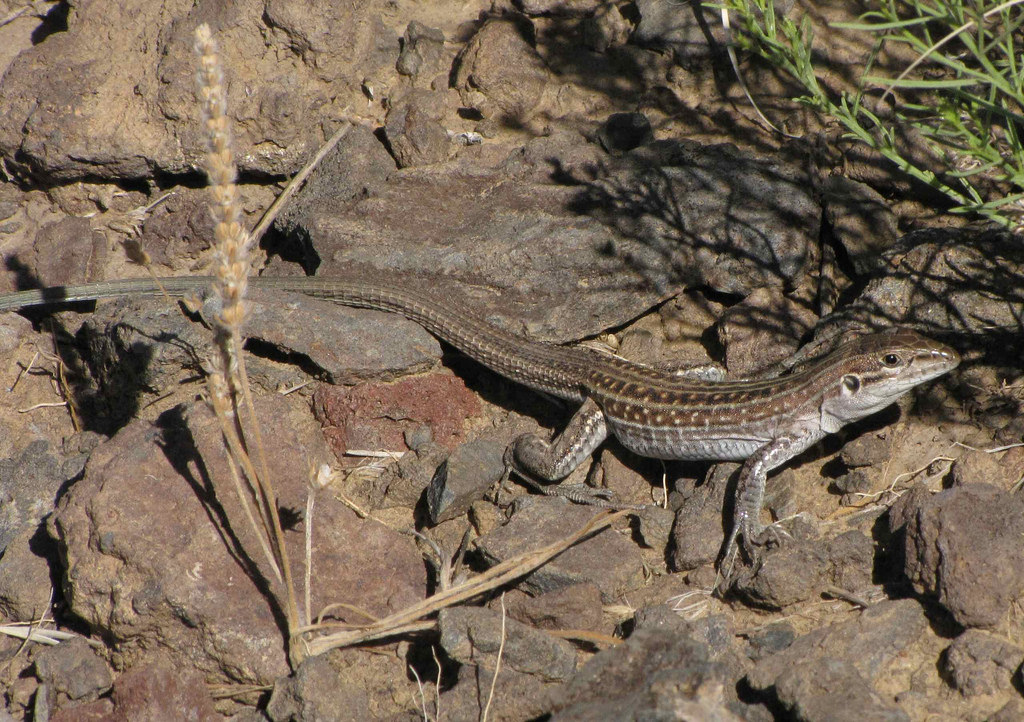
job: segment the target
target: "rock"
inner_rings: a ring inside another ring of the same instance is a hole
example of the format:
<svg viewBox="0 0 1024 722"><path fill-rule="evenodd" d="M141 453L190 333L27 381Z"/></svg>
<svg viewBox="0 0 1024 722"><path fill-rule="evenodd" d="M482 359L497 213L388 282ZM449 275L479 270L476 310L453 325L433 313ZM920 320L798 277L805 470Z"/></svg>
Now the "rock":
<svg viewBox="0 0 1024 722"><path fill-rule="evenodd" d="M592 583L598 585L604 602L612 602L641 583L643 575L643 565L639 549L625 537L609 528L566 550L521 580L522 586L538 594L581 583ZM477 539L476 546L489 564L496 564L518 554L554 543L586 525L596 515L593 508L573 504L561 498L551 497L520 497L515 504L512 516L506 524Z"/></svg>
<svg viewBox="0 0 1024 722"><path fill-rule="evenodd" d="M41 619L54 600L53 584L59 567L57 550L46 533L44 519L53 512L56 499L62 488L80 474L88 454L101 438L91 431L68 436L59 454L54 453L47 442L40 440L30 443L17 457L0 460L0 616L11 621L28 622Z"/></svg>
<svg viewBox="0 0 1024 722"><path fill-rule="evenodd" d="M1013 678L1024 659L1024 649L1000 637L980 630L968 629L958 636L947 650L943 661L946 675L955 689L966 697L1013 691Z"/></svg>
<svg viewBox="0 0 1024 722"><path fill-rule="evenodd" d="M308 239L308 255L324 259L318 274L391 279L401 284L464 303L496 326L540 340L563 341L595 334L610 326L627 321L658 302L659 294L619 260L600 251L614 241L614 234L599 221L570 209L579 187L552 183L551 163L575 167L601 153L574 134L560 134L534 140L507 156L501 166L485 168L461 158L447 163L442 172L433 168L406 168L390 182L345 206L324 193L313 199L301 193L294 200L296 224L290 228L296 237ZM486 203L473 201L483 188L489 188ZM430 214L409 214L409 207L430 208ZM642 244L625 244L643 256Z"/></svg>
<svg viewBox="0 0 1024 722"><path fill-rule="evenodd" d="M13 14L0 30L0 55L0 77L6 71L11 61L15 59L19 53L31 47L37 42L36 34L39 30L40 20L36 13L25 12ZM0 710L0 718L4 711Z"/></svg>
<svg viewBox="0 0 1024 722"><path fill-rule="evenodd" d="M827 541L827 554L829 562L828 579L830 584L841 589L857 592L872 587L872 576L875 564L875 542L860 530L854 529L839 535Z"/></svg>
<svg viewBox="0 0 1024 722"><path fill-rule="evenodd" d="M438 468L451 453L451 449L433 442L421 446L412 453L402 453L395 463L388 462L379 474L372 474L370 480L354 475L345 491L353 498L363 500L365 507L373 509L394 508L414 509L423 502L425 492ZM330 442L331 431L329 427L323 430ZM355 466L363 464L362 460L356 459Z"/></svg>
<svg viewBox="0 0 1024 722"><path fill-rule="evenodd" d="M444 53L445 36L441 30L431 28L416 20L412 20L408 25L402 39L401 50L396 66L398 73L405 76L416 77L426 68L424 74L431 75L435 71L440 69L440 62Z"/></svg>
<svg viewBox="0 0 1024 722"><path fill-rule="evenodd" d="M1017 720L1024 719L1024 702L1019 697L1012 698L999 710L994 714L988 718L987 722L1016 722Z"/></svg>
<svg viewBox="0 0 1024 722"><path fill-rule="evenodd" d="M286 0L267 0L265 10L265 19L270 28L284 36L306 65L320 71L321 77L336 83L360 73L366 75L388 65L393 65L398 56L398 39L384 24L378 12L385 9L373 2L352 2L337 6L327 6L315 4L297 5Z"/></svg>
<svg viewBox="0 0 1024 722"><path fill-rule="evenodd" d="M135 722L163 722L170 710L179 719L185 719L196 722L217 722L224 718L215 711L213 700L202 675L187 669L176 668L163 659L150 664L137 666L121 674L114 682L111 698L112 710L106 715L97 718L97 722L109 720L131 720ZM87 722L91 719L82 706L67 710L66 722ZM58 718L50 718L54 722L58 722Z"/></svg>
<svg viewBox="0 0 1024 722"><path fill-rule="evenodd" d="M719 666L709 660L708 650L704 644L684 635L665 634L660 628L639 629L620 645L598 653L587 662L556 698L551 719L558 722L573 720L613 720L634 721L652 719L707 720L711 722L737 722L741 718L728 705Z"/></svg>
<svg viewBox="0 0 1024 722"><path fill-rule="evenodd" d="M610 4L601 4L592 15L584 19L582 27L583 35L583 43L585 47L598 53L605 53L610 49L625 45L628 41L632 31L632 23L625 18L623 12L626 8Z"/></svg>
<svg viewBox="0 0 1024 722"><path fill-rule="evenodd" d="M357 124L351 126L345 135L312 172L301 189L276 219L274 225L284 236L302 237L304 227L310 222L308 216L311 207L327 206L334 208L342 207L354 199L379 192L396 170L395 161L384 145L369 128ZM320 265L321 258L313 247L296 243L292 245L304 254L301 260L302 267L310 273ZM280 272L295 273L294 269L287 267Z"/></svg>
<svg viewBox="0 0 1024 722"><path fill-rule="evenodd" d="M597 131L598 140L606 151L613 154L627 152L654 140L653 132L650 121L643 113L635 112L631 113L615 113L609 116Z"/></svg>
<svg viewBox="0 0 1024 722"><path fill-rule="evenodd" d="M640 540L647 547L657 550L665 550L670 541L676 518L676 512L657 506L650 505L636 513L637 533Z"/></svg>
<svg viewBox="0 0 1024 722"><path fill-rule="evenodd" d="M97 178L124 181L190 173L205 150L194 98L193 29L207 21L219 41L222 66L226 67L229 121L236 134L236 155L242 172L265 176L293 174L322 143L321 124L333 121L346 106L364 100L359 88L362 77L393 67L398 55L398 39L379 19L384 6L371 0L331 5L249 0L224 7L218 3L170 3L157 6L140 0L130 0L107 8L87 4L65 15L67 26L62 32L45 35L19 54L7 69L0 99L5 112L0 122L0 153L11 168L48 183ZM109 35L108 27L131 28L126 32Z"/></svg>
<svg viewBox="0 0 1024 722"><path fill-rule="evenodd" d="M506 601L507 611L510 617L538 629L560 630L565 629L602 630L602 605L600 589L592 583L581 583L554 590L534 597L523 595Z"/></svg>
<svg viewBox="0 0 1024 722"><path fill-rule="evenodd" d="M817 265L819 212L803 171L724 146L658 141L610 160L571 133L558 133L531 141L508 155L500 165L483 168L462 156L438 169L406 169L374 192L347 204L331 200L297 198L293 234L308 241L307 255L322 258L319 274L384 278L435 293L441 288L498 326L542 340L561 342L596 334L639 315L685 286L707 286L719 291L747 295L759 286L798 286ZM658 210L667 204L677 207L680 218L667 218ZM408 214L408 207L430 208L430 214ZM473 202L483 188L488 188L487 203ZM631 188L648 188L646 197L638 199ZM678 227L686 227L688 242L680 241ZM689 202L676 206L670 198L685 198Z"/></svg>
<svg viewBox="0 0 1024 722"><path fill-rule="evenodd" d="M33 333L32 322L25 318L16 314L4 313L0 319L0 352L6 355L18 348L21 343Z"/></svg>
<svg viewBox="0 0 1024 722"><path fill-rule="evenodd" d="M395 694L395 680L404 679L407 672L406 665L398 655L380 654L366 650L350 648L333 650L324 654L307 658L293 675L277 679L266 710L267 717L274 722L362 722L366 720L384 720L413 719L418 710L417 701L412 695Z"/></svg>
<svg viewBox="0 0 1024 722"><path fill-rule="evenodd" d="M696 59L710 55L712 47L726 43L726 31L722 28L719 15L712 9L699 6L666 4L655 0L638 0L637 5L640 21L635 30L633 41L639 44L661 48L671 48L679 57ZM712 33L713 45L707 36L708 32Z"/></svg>
<svg viewBox="0 0 1024 722"><path fill-rule="evenodd" d="M895 244L899 234L897 219L885 199L876 191L867 185L840 175L833 175L825 179L822 185L826 216L836 237L857 274L870 275L886 270L883 254Z"/></svg>
<svg viewBox="0 0 1024 722"><path fill-rule="evenodd" d="M247 304L250 313L246 320L245 331L247 337L259 339L281 353L291 355L301 367L306 360L332 384L350 384L369 379L388 380L430 368L440 357L440 344L420 326L397 315L349 308L301 295L268 291L264 293L253 293ZM211 306L204 311L209 317Z"/></svg>
<svg viewBox="0 0 1024 722"><path fill-rule="evenodd" d="M61 486L70 478L62 474L62 460L54 454L46 441L37 440L24 449L18 457L0 460L0 513L0 554L22 533L30 533L52 509Z"/></svg>
<svg viewBox="0 0 1024 722"><path fill-rule="evenodd" d="M864 498L871 490L871 481L865 472L861 470L856 470L843 475L835 479L830 485L830 492L842 494L841 505L846 506L851 506L856 504Z"/></svg>
<svg viewBox="0 0 1024 722"><path fill-rule="evenodd" d="M634 616L634 634L641 630L655 630L664 635L686 637L705 644L710 660L718 664L718 671L723 678L738 680L750 667L749 661L744 657L738 634L729 616L725 614L710 613L706 616L695 616L691 618L684 612L680 612L670 608L668 604L660 604L639 609Z"/></svg>
<svg viewBox="0 0 1024 722"><path fill-rule="evenodd" d="M40 619L49 612L54 600L53 577L57 562L56 548L46 533L44 525L24 527L17 536L10 540L0 555L0 617L13 622L32 622Z"/></svg>
<svg viewBox="0 0 1024 722"><path fill-rule="evenodd" d="M703 484L695 487L685 500L678 503L678 509L667 554L670 568L674 571L689 571L711 563L717 559L725 539L723 524L726 495L729 488L729 479L739 468L739 464L723 463L714 465Z"/></svg>
<svg viewBox="0 0 1024 722"><path fill-rule="evenodd" d="M517 19L494 19L486 21L457 57L454 76L454 86L458 89L464 105L478 111L486 118L491 118L515 126L523 125L539 112L550 78L550 73L534 46L534 29L529 21L521 17Z"/></svg>
<svg viewBox="0 0 1024 722"><path fill-rule="evenodd" d="M644 458L612 445L606 445L598 451L594 477L588 482L608 490L610 498L621 504L650 505L653 494L660 498L660 489L652 489L652 483L659 487L662 475L666 473L666 465L659 460ZM658 512L667 510L661 509L646 516L638 515L639 525L651 535L652 546L658 544L657 535L670 531L671 519L667 520ZM663 528L667 522L670 528Z"/></svg>
<svg viewBox="0 0 1024 722"><path fill-rule="evenodd" d="M227 467L219 426L205 406L196 406L185 412L177 408L163 415L156 426L135 421L94 451L83 478L66 494L50 523L51 534L59 543L68 611L85 621L114 648L124 664L144 663L161 649L175 664L197 669L213 681L267 684L287 671L280 618L266 598L266 588L279 589L241 509ZM422 559L411 539L370 520L362 520L340 503L321 494L312 523L312 610L343 601L380 617L422 598L426 583ZM281 509L304 510L310 484L309 471L327 462L328 452L311 421L289 410L288 398L269 396L256 399L267 459ZM290 528L284 532L294 570L301 570L305 544L303 531ZM347 613L337 607L332 614L344 618ZM162 641L156 649L148 641L155 637Z"/></svg>
<svg viewBox="0 0 1024 722"><path fill-rule="evenodd" d="M817 335L825 337L852 326L863 328L880 328L894 325L911 326L926 334L937 335L965 334L988 338L990 344L1001 336L992 336L994 330L1017 328L1017 320L1024 314L1024 302L1016 293L1017 281L1024 272L1024 249L1013 234L1001 231L977 232L965 229L935 228L908 233L886 251L880 259L887 272L870 280L853 302L825 318L817 328Z"/></svg>
<svg viewBox="0 0 1024 722"><path fill-rule="evenodd" d="M502 620L499 612L476 607L452 607L441 610L438 616L441 646L449 657L462 664L482 667L493 672L504 634L504 642L501 654L501 665L521 673L535 676L544 681L564 681L574 673L576 668L576 654L573 644L511 619Z"/></svg>
<svg viewBox="0 0 1024 722"><path fill-rule="evenodd" d="M758 606L775 609L779 609L809 599L824 587L828 568L827 551L820 540L795 540L783 542L780 547L766 552L762 563L752 569L737 571L733 589L747 601Z"/></svg>
<svg viewBox="0 0 1024 722"><path fill-rule="evenodd" d="M433 433L431 427L426 424L421 424L403 432L403 437L407 446L414 451L419 451L426 448L433 443Z"/></svg>
<svg viewBox="0 0 1024 722"><path fill-rule="evenodd" d="M194 264L209 247L210 239L214 237L214 226L210 211L210 197L208 189L179 187L147 214L141 225L138 243L150 256L154 264L171 266L183 262Z"/></svg>
<svg viewBox="0 0 1024 722"><path fill-rule="evenodd" d="M114 712L113 703L107 697L96 701L70 707L55 711L46 718L51 722L107 722L112 719ZM5 717L4 713L0 710L0 722L16 722L14 717ZM39 713L38 698L37 705L33 712Z"/></svg>
<svg viewBox="0 0 1024 722"><path fill-rule="evenodd" d="M184 315L177 303L163 299L123 299L97 304L96 311L84 318L75 336L83 358L82 362L92 373L83 385L80 404L86 407L94 431L110 435L137 415L149 397L160 396L179 385L184 377L195 377L199 370L200 355L210 344L210 332Z"/></svg>
<svg viewBox="0 0 1024 722"><path fill-rule="evenodd" d="M262 710L252 707L246 707L237 713L227 718L227 722L267 722L268 718Z"/></svg>
<svg viewBox="0 0 1024 722"><path fill-rule="evenodd" d="M821 658L811 661L799 662L782 673L775 683L775 691L780 703L800 722L909 722L909 716L893 703L884 701L867 683L851 662L842 659Z"/></svg>
<svg viewBox="0 0 1024 722"><path fill-rule="evenodd" d="M846 442L840 452L840 460L849 468L856 468L873 466L890 458L892 453L892 436L884 432L861 434Z"/></svg>
<svg viewBox="0 0 1024 722"><path fill-rule="evenodd" d="M447 131L442 122L445 112L444 97L443 93L420 90L413 90L404 96L393 101L386 117L384 133L399 168L440 163L447 159L451 145Z"/></svg>
<svg viewBox="0 0 1024 722"><path fill-rule="evenodd" d="M68 285L102 280L98 273L103 267L107 254L107 244L101 234L93 232L90 222L87 218L68 217L43 225L36 236L32 246L31 269L34 280L43 286Z"/></svg>
<svg viewBox="0 0 1024 722"><path fill-rule="evenodd" d="M107 664L85 638L75 637L57 645L42 649L35 659L35 674L50 696L49 705L51 709L65 708L73 704L94 701L111 688L114 678Z"/></svg>
<svg viewBox="0 0 1024 722"><path fill-rule="evenodd" d="M813 665L829 660L842 660L851 664L856 673L870 684L888 673L891 666L900 664L909 647L927 632L929 623L920 605L912 600L882 601L866 609L858 616L851 620L816 629L798 638L784 649L759 661L746 677L752 689L766 691L790 670L798 666L805 668L807 676L813 676ZM840 669L841 676L847 674Z"/></svg>
<svg viewBox="0 0 1024 722"><path fill-rule="evenodd" d="M1000 623L1012 604L1024 593L1024 566L1020 541L1024 531L1024 503L1018 497L988 484L976 483L948 489L933 495L919 486L896 502L890 513L890 530L903 536L903 571L917 592L931 596L952 615L956 622L966 627L993 627Z"/></svg>
<svg viewBox="0 0 1024 722"><path fill-rule="evenodd" d="M601 4L600 0L514 0L516 5L524 14L532 16L543 15L558 16L579 17L588 15L595 11Z"/></svg>
<svg viewBox="0 0 1024 722"><path fill-rule="evenodd" d="M465 513L475 501L482 499L487 490L501 479L505 472L505 444L497 441L478 439L458 446L438 468L427 490L426 501L431 524L435 525Z"/></svg>
<svg viewBox="0 0 1024 722"><path fill-rule="evenodd" d="M468 518L477 534L481 536L486 535L506 522L507 520L503 511L493 503L486 501L478 501L472 505L468 513Z"/></svg>
<svg viewBox="0 0 1024 722"><path fill-rule="evenodd" d="M336 383L353 383L367 378L386 379L431 367L440 356L440 344L419 326L396 315L351 309L302 295L252 291L247 301L246 336L252 343L248 371L254 383L271 388L292 386L314 375ZM126 299L100 304L96 313L90 314L77 334L96 387L88 401L98 409L94 416L109 423L100 430L110 434L139 411L145 397L160 397L197 371L200 358L209 346L209 332L183 315L177 305L161 299ZM208 319L219 311L219 303L209 298L201 311ZM280 366L281 357L295 361L291 366ZM271 358L273 363L261 364L260 354Z"/></svg>
<svg viewBox="0 0 1024 722"><path fill-rule="evenodd" d="M681 635L687 633L690 629L690 624L677 613L669 608L667 604L659 604L638 609L633 616L634 632L643 629L656 629L665 634Z"/></svg>
<svg viewBox="0 0 1024 722"><path fill-rule="evenodd" d="M23 51L8 67L0 97L6 111L0 126L0 153L9 161L18 156L20 169L41 179L70 181L91 174L110 178L143 177L151 171L146 158L161 155L169 162L174 156L171 135L150 125L155 119L146 112L156 94L158 54L150 50L167 28L165 9L140 2L105 9L86 7L79 13L70 14L66 31ZM110 37L108 43L94 42L106 22L118 22L132 16L143 24L130 31ZM69 83L65 74L53 72L55 68L73 69L75 83ZM183 169L182 158L177 157L179 173ZM133 86L141 92L131 92Z"/></svg>
<svg viewBox="0 0 1024 722"><path fill-rule="evenodd" d="M717 322L719 342L726 350L726 365L732 378L748 378L778 362L783 361L798 350L800 340L813 326L817 319L805 306L787 297L781 288L761 288L755 290L739 303L726 310Z"/></svg>
<svg viewBox="0 0 1024 722"><path fill-rule="evenodd" d="M659 269L670 264L677 278L690 286L707 286L717 291L747 296L759 287L796 287L817 267L820 212L805 172L773 158L760 157L727 144L709 146L690 141L657 140L609 162L603 174L585 184L575 204L576 211L597 216L622 237L634 239L657 253ZM659 272L641 256L632 256L629 246L614 245L607 252L628 257L655 280Z"/></svg>
<svg viewBox="0 0 1024 722"><path fill-rule="evenodd" d="M576 668L576 652L572 644L508 618L502 620L500 612L474 607L456 607L442 610L437 618L441 633L440 644L447 656L460 664L457 685L441 697L440 708L453 710L454 718L460 720L480 719L484 707L490 698L490 711L495 719L527 719L537 717L550 708L550 696ZM492 700L491 693L498 654L504 636L504 645Z"/></svg>
<svg viewBox="0 0 1024 722"><path fill-rule="evenodd" d="M480 413L480 399L470 392L461 378L448 372L404 378L393 383L364 383L351 387L321 386L313 394L314 416L326 427L325 435L338 458L351 449L406 451L405 432L425 424L430 427L434 441L445 448L452 449L465 438L463 428L466 419Z"/></svg>
<svg viewBox="0 0 1024 722"><path fill-rule="evenodd" d="M616 352L624 358L641 363L652 365L660 361L664 353L665 339L663 334L659 334L657 329L650 329L643 327L647 324L642 321L631 325L622 332Z"/></svg>
<svg viewBox="0 0 1024 722"><path fill-rule="evenodd" d="M739 637L732 618L725 614L713 613L707 616L687 621L687 628L686 633L694 639L707 643L712 661L723 663L723 668L728 671L728 677L737 679L749 669L749 662L743 660L746 664L741 670L737 669L737 652L740 648Z"/></svg>
<svg viewBox="0 0 1024 722"><path fill-rule="evenodd" d="M782 651L792 644L797 636L793 627L789 622L780 621L772 623L753 632L748 638L750 650L750 657L754 662Z"/></svg>
<svg viewBox="0 0 1024 722"><path fill-rule="evenodd" d="M954 461L950 469L950 475L953 486L961 486L974 483L984 483L1003 489L1010 489L1024 474L1024 450L1018 447L996 454L978 450L967 450Z"/></svg>
<svg viewBox="0 0 1024 722"><path fill-rule="evenodd" d="M772 519L791 519L784 530L796 539L814 539L820 536L817 519L813 515L805 513L807 502L807 492L800 475L794 466L784 465L766 487L763 508L769 511Z"/></svg>
<svg viewBox="0 0 1024 722"><path fill-rule="evenodd" d="M552 691L560 687L561 683L545 682L538 677L502 667L491 695L491 689L494 676L489 670L473 666L460 666L458 670L458 678L453 686L442 691L438 705L441 710L450 710L444 717L452 722L471 722L482 719L485 707L490 703L488 719L503 720L534 719L544 716L550 708L550 699Z"/></svg>

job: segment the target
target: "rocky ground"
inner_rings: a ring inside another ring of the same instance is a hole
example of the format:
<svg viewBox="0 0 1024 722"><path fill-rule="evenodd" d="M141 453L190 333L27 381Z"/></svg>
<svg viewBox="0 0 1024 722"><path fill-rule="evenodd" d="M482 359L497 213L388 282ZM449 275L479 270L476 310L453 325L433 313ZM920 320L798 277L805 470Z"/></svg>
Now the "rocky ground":
<svg viewBox="0 0 1024 722"><path fill-rule="evenodd" d="M0 407L0 720L363 720L367 719L1022 720L1024 523L1021 397L1022 240L945 214L943 203L787 100L785 81L749 60L741 67L765 112L800 139L782 140L760 128L721 51L719 21L712 12L697 20L687 4L585 0L356 1L210 0L21 2L0 0L0 203L1 291L137 275L121 244L140 242L161 274L201 273L208 268L212 235L200 167L204 143L194 96L192 30L206 21L221 44L247 220L253 227L285 184L340 127L351 127L262 239L268 274L364 274L467 300L493 323L553 342L597 341L634 360L685 366L718 361L734 376L752 376L813 340L860 328L905 324L954 345L965 357L960 369L804 454L771 477L766 508L792 535L724 599L711 595L737 464L663 464L634 457L610 442L597 454L601 480L622 503L650 504L503 588L431 616L414 632L312 656L289 669L278 593L232 492L218 425L202 400L201 360L210 344L202 309L161 300L120 300L67 310L0 314L3 385ZM596 512L517 487L495 494L504 448L519 432L559 430L572 411L513 385L445 348L410 321L283 294L255 294L249 311L249 366L295 569L300 569L302 607L325 622L359 624L400 611L451 585L581 530ZM870 47L821 24L851 17L849 3L794 5L816 24L831 82L855 76ZM59 644L20 641L17 622L69 633ZM324 488L310 482L324 464L332 471Z"/></svg>

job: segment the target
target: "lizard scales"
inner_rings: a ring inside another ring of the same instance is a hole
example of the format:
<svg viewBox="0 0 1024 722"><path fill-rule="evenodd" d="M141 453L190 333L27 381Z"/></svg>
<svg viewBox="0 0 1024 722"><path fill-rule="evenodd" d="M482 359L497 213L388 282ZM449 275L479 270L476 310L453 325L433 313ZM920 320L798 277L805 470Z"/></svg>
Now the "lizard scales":
<svg viewBox="0 0 1024 722"><path fill-rule="evenodd" d="M798 372L773 379L703 382L587 349L539 342L499 329L462 306L404 288L377 283L327 278L250 278L253 289L296 292L346 305L400 313L472 358L513 381L582 405L563 433L550 442L530 433L519 437L510 448L510 459L518 469L551 481L561 479L587 458L610 433L637 454L660 459L746 461L738 485L733 528L726 552L730 554L739 535L747 548L758 543L763 533L759 518L767 473L846 424L881 410L912 388L951 370L960 363L956 350L911 331L894 329L857 338ZM132 279L21 292L0 297L0 310L125 296L160 295L163 291L150 279ZM209 287L211 279L204 277L174 277L160 280L169 295L187 296Z"/></svg>

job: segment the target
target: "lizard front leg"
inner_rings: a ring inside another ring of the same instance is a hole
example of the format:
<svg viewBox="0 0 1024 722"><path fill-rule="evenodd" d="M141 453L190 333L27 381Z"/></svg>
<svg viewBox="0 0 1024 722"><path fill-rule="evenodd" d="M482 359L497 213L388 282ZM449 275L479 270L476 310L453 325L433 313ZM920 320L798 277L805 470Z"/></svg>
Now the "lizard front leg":
<svg viewBox="0 0 1024 722"><path fill-rule="evenodd" d="M509 446L505 456L506 466L514 470L532 487L546 495L563 496L577 503L596 505L607 504L597 497L605 495L603 491L580 485L564 486L549 486L538 482L538 478L548 482L555 482L565 477L589 457L607 437L608 433L603 412L594 400L587 398L574 415L562 433L550 442L535 434L522 434Z"/></svg>
<svg viewBox="0 0 1024 722"><path fill-rule="evenodd" d="M780 436L765 444L746 460L741 470L736 490L732 529L723 551L721 568L724 572L725 580L729 579L738 549L737 538L742 537L744 551L752 561L756 561L758 548L766 542L764 526L760 519L768 473L807 449L826 435L824 431L811 428Z"/></svg>

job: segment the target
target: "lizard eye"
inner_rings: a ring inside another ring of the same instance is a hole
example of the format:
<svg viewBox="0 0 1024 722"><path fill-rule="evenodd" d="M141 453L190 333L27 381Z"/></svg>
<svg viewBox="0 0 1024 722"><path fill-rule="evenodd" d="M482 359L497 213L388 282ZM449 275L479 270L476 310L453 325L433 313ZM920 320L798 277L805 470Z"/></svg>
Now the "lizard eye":
<svg viewBox="0 0 1024 722"><path fill-rule="evenodd" d="M889 353L884 355L881 359L882 364L889 367L893 367L899 364L900 358L897 354L893 353Z"/></svg>

